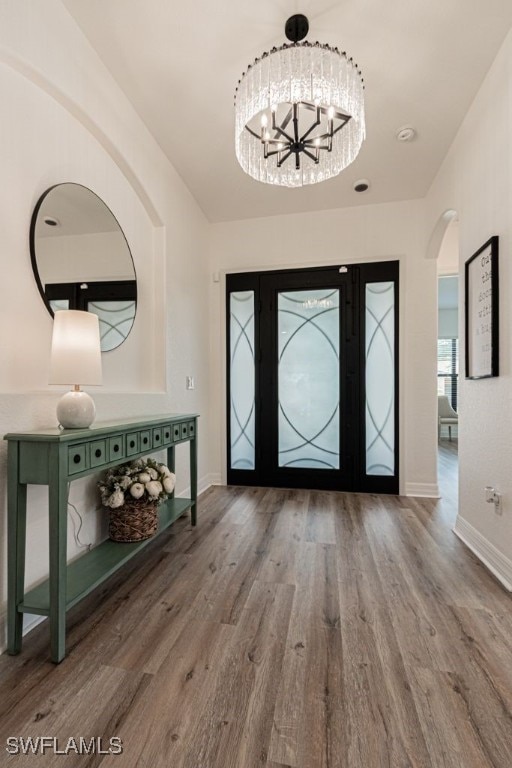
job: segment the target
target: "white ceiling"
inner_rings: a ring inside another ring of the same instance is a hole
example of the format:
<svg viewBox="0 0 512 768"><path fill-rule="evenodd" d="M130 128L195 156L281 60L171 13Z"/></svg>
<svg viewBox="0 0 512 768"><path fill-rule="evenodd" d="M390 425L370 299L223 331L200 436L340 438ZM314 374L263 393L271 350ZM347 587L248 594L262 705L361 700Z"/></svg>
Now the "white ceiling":
<svg viewBox="0 0 512 768"><path fill-rule="evenodd" d="M40 207L37 218L36 231L36 237L51 238L72 235L94 234L108 232L120 232L120 226L112 213L105 203L94 193L84 186L73 183L64 183L55 186L46 195ZM44 221L45 217L55 218L58 222L58 226L49 226Z"/></svg>
<svg viewBox="0 0 512 768"><path fill-rule="evenodd" d="M62 0L99 54L193 194L209 220L220 221L422 197L426 192L512 22L512 0L302 0L238 0L178 2L163 0ZM357 160L334 180L298 189L278 188L256 182L244 174L235 158L233 93L238 80L249 62L266 50L285 41L284 22L297 11L307 15L311 26L307 40L325 42L347 51L361 67L366 86L367 139ZM413 125L418 133L416 141L403 145L395 140L396 130L405 125ZM351 186L359 178L369 178L372 187L364 194L356 194Z"/></svg>

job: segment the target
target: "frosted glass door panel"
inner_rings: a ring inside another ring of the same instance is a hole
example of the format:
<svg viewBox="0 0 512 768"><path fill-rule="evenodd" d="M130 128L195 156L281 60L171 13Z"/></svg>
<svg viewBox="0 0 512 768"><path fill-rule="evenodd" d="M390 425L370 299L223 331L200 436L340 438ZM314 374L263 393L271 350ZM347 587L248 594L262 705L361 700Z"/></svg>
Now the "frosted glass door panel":
<svg viewBox="0 0 512 768"><path fill-rule="evenodd" d="M87 305L88 311L97 315L99 319L101 346L101 351L108 351L116 348L124 341L130 332L134 322L136 310L136 301L89 301Z"/></svg>
<svg viewBox="0 0 512 768"><path fill-rule="evenodd" d="M340 442L339 375L339 291L331 289L282 292L278 294L278 432L279 467L326 469L340 469L339 446Z"/></svg>
<svg viewBox="0 0 512 768"><path fill-rule="evenodd" d="M254 348L254 291L244 291L230 293L230 441L231 469L251 470L255 469L255 371Z"/></svg>
<svg viewBox="0 0 512 768"><path fill-rule="evenodd" d="M366 305L365 314L366 336L365 340L366 354L366 474L371 475L393 476L395 463L395 357L394 353L395 343L395 299L393 282L376 282L366 284Z"/></svg>
<svg viewBox="0 0 512 768"><path fill-rule="evenodd" d="M51 307L53 311L65 310L69 310L69 300L65 299L57 299L55 300L50 300L49 302Z"/></svg>

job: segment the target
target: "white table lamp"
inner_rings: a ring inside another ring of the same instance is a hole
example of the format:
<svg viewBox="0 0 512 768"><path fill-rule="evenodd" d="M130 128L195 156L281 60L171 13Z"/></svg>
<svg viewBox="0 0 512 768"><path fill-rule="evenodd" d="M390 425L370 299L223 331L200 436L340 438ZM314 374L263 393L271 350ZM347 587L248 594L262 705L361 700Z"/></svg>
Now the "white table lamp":
<svg viewBox="0 0 512 768"><path fill-rule="evenodd" d="M98 316L90 312L74 310L60 310L55 313L52 340L49 384L74 384L74 389L63 396L57 406L57 416L60 425L65 428L88 428L94 420L96 413L94 402L89 394L80 390L80 385L100 385L102 381L101 354Z"/></svg>

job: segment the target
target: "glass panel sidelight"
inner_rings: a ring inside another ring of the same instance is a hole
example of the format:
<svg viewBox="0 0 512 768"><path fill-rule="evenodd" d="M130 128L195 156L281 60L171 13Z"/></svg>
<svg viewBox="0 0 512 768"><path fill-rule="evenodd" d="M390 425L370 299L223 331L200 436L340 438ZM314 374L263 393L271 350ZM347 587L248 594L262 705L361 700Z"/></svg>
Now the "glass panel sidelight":
<svg viewBox="0 0 512 768"><path fill-rule="evenodd" d="M255 403L254 316L254 291L243 291L230 293L230 431L231 469L251 470L255 468Z"/></svg>
<svg viewBox="0 0 512 768"><path fill-rule="evenodd" d="M119 346L127 337L133 325L136 311L136 301L89 301L87 305L88 311L97 315L99 319L101 346L101 351L109 351Z"/></svg>
<svg viewBox="0 0 512 768"><path fill-rule="evenodd" d="M50 300L49 303L53 312L64 310L69 310L69 300L65 299L57 299L55 300Z"/></svg>
<svg viewBox="0 0 512 768"><path fill-rule="evenodd" d="M366 361L366 475L394 476L395 456L395 338L395 299L393 282L366 283L366 303L365 316L366 336L365 341Z"/></svg>
<svg viewBox="0 0 512 768"><path fill-rule="evenodd" d="M340 469L340 421L339 324L340 298L338 289L319 289L282 292L278 294L278 437L279 467L326 469Z"/></svg>

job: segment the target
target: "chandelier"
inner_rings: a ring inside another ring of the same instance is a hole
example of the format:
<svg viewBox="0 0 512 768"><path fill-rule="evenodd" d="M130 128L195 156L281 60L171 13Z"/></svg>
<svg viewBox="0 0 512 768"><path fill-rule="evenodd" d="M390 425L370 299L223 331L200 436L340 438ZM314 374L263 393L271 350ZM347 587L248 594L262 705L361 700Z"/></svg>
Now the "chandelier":
<svg viewBox="0 0 512 768"><path fill-rule="evenodd" d="M291 41L262 54L241 77L235 92L235 122L236 156L243 170L258 181L281 186L296 187L323 181L336 176L356 159L365 136L364 83L356 63L343 52L326 44L301 42L308 32L309 24L305 16L298 14L289 18L285 26L286 37Z"/></svg>

